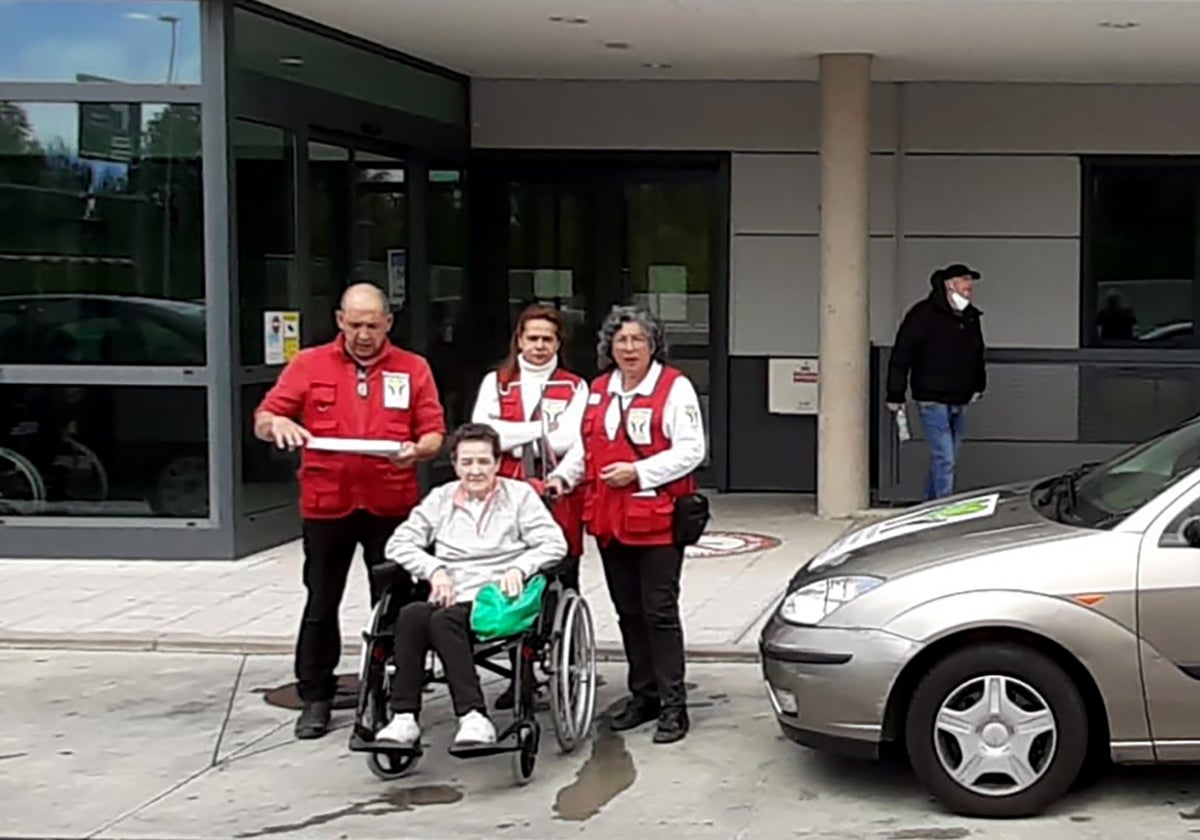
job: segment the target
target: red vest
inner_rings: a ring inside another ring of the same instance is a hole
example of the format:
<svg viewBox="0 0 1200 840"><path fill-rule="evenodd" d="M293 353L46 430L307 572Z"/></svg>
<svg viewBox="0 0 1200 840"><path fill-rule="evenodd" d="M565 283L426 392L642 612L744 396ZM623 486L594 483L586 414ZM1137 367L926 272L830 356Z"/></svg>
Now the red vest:
<svg viewBox="0 0 1200 840"><path fill-rule="evenodd" d="M311 350L304 364L307 391L299 423L316 437L362 438L417 442L416 410L419 398L428 394L432 378L428 364L422 357L391 345L366 372L367 397L359 396L358 366L346 355L341 339ZM397 468L385 457L317 451L305 448L299 472L302 517L319 519L340 518L362 508L380 517L406 517L420 500L415 467Z"/></svg>
<svg viewBox="0 0 1200 840"><path fill-rule="evenodd" d="M557 500L551 506L552 516L560 526L568 545L568 556L581 557L583 553L583 494L575 492ZM542 412L551 414L551 420L565 410L582 378L558 366L543 388ZM519 378L519 372L510 379L505 379L498 371L497 384L500 408L500 420L511 422L526 422L539 416L526 418ZM506 452L502 454L500 472L503 477L526 480L538 478L534 476L526 476L523 461ZM552 407L558 411L546 411Z"/></svg>
<svg viewBox="0 0 1200 840"><path fill-rule="evenodd" d="M626 545L669 545L673 543L673 521L674 499L695 491L695 476L689 475L658 488L653 496L637 496L640 489L636 481L622 488L612 488L599 479L599 474L607 465L618 462L634 462L668 450L672 443L662 432L666 403L674 383L681 374L677 369L664 366L651 396L634 395L614 440L609 440L605 418L614 399L620 405L617 395L608 392L612 372L602 375L592 383L590 400L581 426L585 451L585 500L584 519L588 531L604 544L614 539ZM630 434L638 436L636 449Z"/></svg>

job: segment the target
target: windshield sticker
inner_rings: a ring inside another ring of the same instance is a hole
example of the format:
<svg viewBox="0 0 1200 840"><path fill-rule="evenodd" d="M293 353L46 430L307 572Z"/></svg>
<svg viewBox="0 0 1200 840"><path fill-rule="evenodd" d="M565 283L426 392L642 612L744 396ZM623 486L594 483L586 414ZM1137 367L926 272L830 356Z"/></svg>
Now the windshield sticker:
<svg viewBox="0 0 1200 840"><path fill-rule="evenodd" d="M844 560L849 553L856 549L885 540L938 527L993 516L1001 494L994 493L989 495L966 499L949 504L896 517L855 531L836 541L814 558L808 566L809 570L815 570Z"/></svg>

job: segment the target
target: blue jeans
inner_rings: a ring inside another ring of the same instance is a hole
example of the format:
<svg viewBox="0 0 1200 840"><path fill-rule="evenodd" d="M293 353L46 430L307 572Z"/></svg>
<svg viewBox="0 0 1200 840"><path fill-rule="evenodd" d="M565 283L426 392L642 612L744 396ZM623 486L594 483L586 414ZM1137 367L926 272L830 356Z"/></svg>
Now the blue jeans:
<svg viewBox="0 0 1200 840"><path fill-rule="evenodd" d="M955 467L957 456L965 429L965 406L957 406L928 402L917 402L918 409L930 453L929 471L925 487L925 500L932 500L952 495L954 491Z"/></svg>

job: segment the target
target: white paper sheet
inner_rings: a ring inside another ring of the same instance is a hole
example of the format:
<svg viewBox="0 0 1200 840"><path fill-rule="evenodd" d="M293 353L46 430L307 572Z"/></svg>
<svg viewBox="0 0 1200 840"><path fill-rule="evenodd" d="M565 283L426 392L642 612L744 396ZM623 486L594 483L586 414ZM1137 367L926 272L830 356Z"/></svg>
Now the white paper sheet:
<svg viewBox="0 0 1200 840"><path fill-rule="evenodd" d="M376 455L386 457L399 453L402 443L397 441L346 438L314 437L308 443L308 448L323 451L359 454Z"/></svg>

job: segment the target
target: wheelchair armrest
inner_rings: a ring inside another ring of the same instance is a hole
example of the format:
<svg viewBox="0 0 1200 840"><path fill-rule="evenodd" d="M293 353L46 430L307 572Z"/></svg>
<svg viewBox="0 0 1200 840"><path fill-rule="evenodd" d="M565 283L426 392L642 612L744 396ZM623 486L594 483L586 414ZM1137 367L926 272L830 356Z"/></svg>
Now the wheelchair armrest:
<svg viewBox="0 0 1200 840"><path fill-rule="evenodd" d="M369 575L372 587L377 592L382 593L390 590L398 579L407 574L403 567L393 561L386 561L369 569Z"/></svg>

